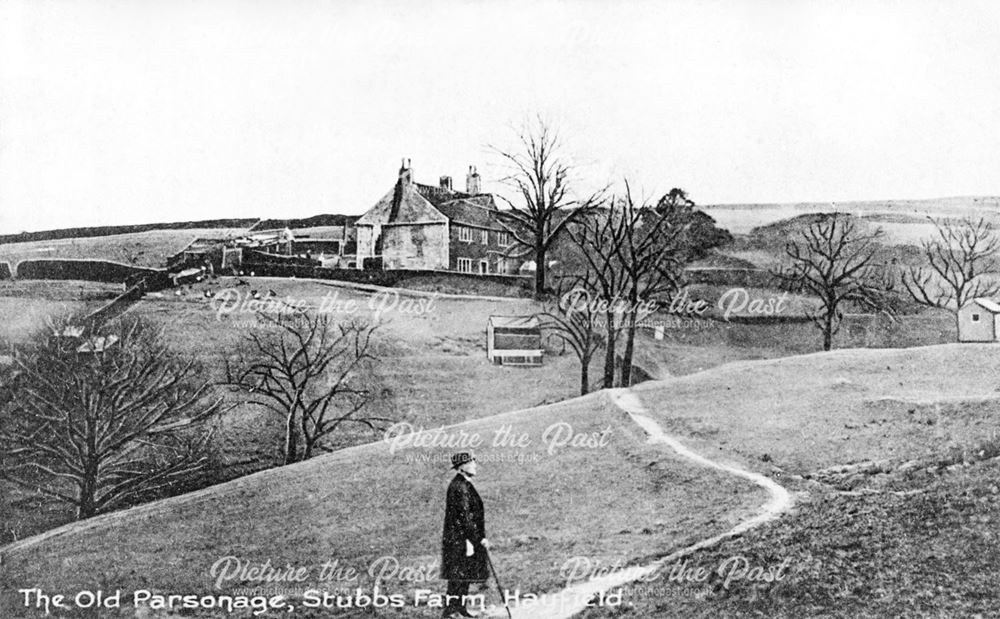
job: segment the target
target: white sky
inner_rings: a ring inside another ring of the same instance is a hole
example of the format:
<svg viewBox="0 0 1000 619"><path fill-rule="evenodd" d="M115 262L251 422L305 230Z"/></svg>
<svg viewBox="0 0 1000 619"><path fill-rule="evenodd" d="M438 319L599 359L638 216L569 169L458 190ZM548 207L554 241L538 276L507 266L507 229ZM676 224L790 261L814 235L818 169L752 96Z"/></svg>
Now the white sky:
<svg viewBox="0 0 1000 619"><path fill-rule="evenodd" d="M448 173L462 189L466 167L475 162L489 191L499 171L484 145L511 143L511 126L539 112L559 126L568 150L581 165L581 190L627 176L649 194L681 185L700 203L809 201L1000 194L1000 2L918 0L839 2L756 0L669 2L367 2L180 0L0 0L0 233L71 226L231 217L300 217L324 212L361 213L392 187L402 156L412 158L418 182L433 183Z"/></svg>

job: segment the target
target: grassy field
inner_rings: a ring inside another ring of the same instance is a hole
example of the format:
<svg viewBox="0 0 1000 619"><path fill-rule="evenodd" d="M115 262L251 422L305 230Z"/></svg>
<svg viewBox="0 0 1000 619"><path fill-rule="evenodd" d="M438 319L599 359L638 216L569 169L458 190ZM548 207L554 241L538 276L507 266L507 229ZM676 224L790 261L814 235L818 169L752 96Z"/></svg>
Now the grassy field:
<svg viewBox="0 0 1000 619"><path fill-rule="evenodd" d="M974 455L1000 452L996 419L1000 349L990 345L947 345L905 349L848 349L761 361L731 361L740 355L777 356L812 350L819 338L811 325L768 325L727 324L726 329L670 332L661 342L642 337L643 354L655 354L679 376L637 386L635 391L664 429L711 458L739 462L809 495L787 528L780 523L724 545L718 552L741 553L771 567L790 557L787 589L803 599L754 586L730 590L717 583L630 591L635 606L593 616L654 616L675 603L725 616L797 616L836 606L838 592L863 586L850 562L829 563L846 549L872 564L872 573L931 555L904 552L895 535L909 528L911 518L969 498L937 488L923 504L916 497L941 474L919 463L976 461ZM485 469L481 487L488 506L498 565L510 588L542 592L560 587L559 567L572 556L586 556L603 564L644 562L729 527L762 501L759 493L727 478L687 466L644 443L642 433L599 394L520 413L490 416L575 394L576 363L571 357L550 358L542 369L495 368L486 362L482 345L488 313L528 313L530 300L497 302L435 298L423 311L402 311L399 303L381 314L385 364L379 373L393 396L380 403L398 419L426 428L465 421L466 436L493 437L506 426L531 438L527 447L479 448ZM314 586L321 563L331 560L363 569L386 554L428 575L424 581L383 583L383 591L411 594L416 587L441 588L434 567L447 456L457 444L390 452L385 442L339 450L301 464L261 472L225 484L80 523L4 552L4 595L24 582L70 590L96 586L187 593L212 590L211 564L231 554L251 562L303 566L315 579L294 584L298 591ZM237 284L225 279L148 298L131 311L163 324L175 347L218 367L254 316L235 313L219 315L204 293ZM371 317L370 294L309 281L250 279L240 290L254 289L314 307L339 303L346 317ZM545 430L562 421L590 437L610 428L611 442L598 449L545 450ZM272 427L257 413L244 409L231 412L232 455L260 444ZM913 338L945 337L948 314L930 312L913 317L892 336L900 346ZM893 608L923 612L936 606L907 606L901 602L916 583L890 580L869 594L890 605L843 607L857 612ZM968 544L992 521L994 504L985 504L970 532L956 532L952 516L931 520L956 544ZM852 523L822 523L830 514L870 514L856 534L872 539L859 550L850 535ZM982 587L978 580L959 590L961 609ZM832 565L843 582L835 592L821 569ZM845 465L874 465L874 474L842 473ZM369 588L362 575L358 582L325 584L331 589ZM432 617L437 610L409 608L395 616ZM846 327L842 337L873 337L871 330ZM946 468L947 474L978 471L988 463ZM968 480L969 493L981 492L985 474ZM710 563L726 559L710 553L691 558ZM943 554L941 566L960 561L954 552ZM894 497L888 505L867 496ZM2 601L13 612L11 596Z"/></svg>
<svg viewBox="0 0 1000 619"><path fill-rule="evenodd" d="M56 318L70 314L82 313L94 310L123 292L120 285L93 282L71 281L0 281L0 341L19 341L46 325L47 318Z"/></svg>
<svg viewBox="0 0 1000 619"><path fill-rule="evenodd" d="M258 327L254 313L219 313L205 293L234 288L245 301L252 290L313 308L325 305L338 319L374 319L373 307L386 309L379 316L379 358L370 385L378 395L370 404L369 414L431 428L562 400L579 394L579 365L574 355L555 347L541 368L493 367L485 357L485 324L490 313L525 314L537 311L533 301L524 299L493 301L367 293L323 282L268 278L246 278L247 286L235 278L220 279L149 296L129 311L163 326L172 348L202 360L211 380L224 380L224 359L231 356L248 329ZM809 324L744 324L704 319L665 329L664 340L654 340L651 331L640 331L636 362L655 377L689 374L734 361L773 358L816 351L819 346L818 332ZM216 465L209 475L191 480L190 489L274 466L281 461L282 421L260 408L243 405L239 394L228 394L229 401L237 407L225 414L215 435ZM19 337L44 324L44 314L93 309L116 292L109 286L79 282L18 282L5 285L8 293L33 296L0 297L0 308L8 313L0 327L7 337ZM70 520L68 508L7 486L0 504L0 541L16 540ZM907 318L888 335L879 335L867 326L846 325L838 339L837 346L884 344L887 338L896 346L949 341L947 315L931 313ZM335 449L372 441L378 435L363 426L350 426L329 438L324 448ZM592 362L591 381L597 386L602 358L599 354Z"/></svg>
<svg viewBox="0 0 1000 619"><path fill-rule="evenodd" d="M624 587L622 596L631 602L619 608L590 610L582 618L679 616L690 617L993 617L1000 601L1000 555L995 548L1000 509L1000 428L997 424L1000 350L993 345L950 345L904 350L849 350L763 362L731 364L706 373L640 386L635 390L663 426L717 459L740 461L797 490L799 504L791 516L667 566L645 581ZM700 567L706 576L701 581L689 579Z"/></svg>
<svg viewBox="0 0 1000 619"><path fill-rule="evenodd" d="M661 616L703 618L771 617L776 618L828 617L857 618L882 617L995 617L1000 604L1000 554L997 550L998 523L1000 519L1000 461L994 460L934 472L923 479L901 478L894 492L847 494L814 489L790 517L689 557L685 564L691 572L700 567L708 574L703 583L678 580L678 564L670 564L647 581L624 587L623 594L633 605L612 611L598 609L581 614L581 619ZM785 564L780 581L753 580L751 570L742 571L744 565L775 569Z"/></svg>
<svg viewBox="0 0 1000 619"><path fill-rule="evenodd" d="M341 319L379 320L379 362L373 382L380 388L372 412L428 429L464 421L473 433L489 437L509 423L532 438L531 447L486 449L482 487L506 587L541 592L560 586L559 566L571 556L584 555L601 563L642 562L727 528L762 501L756 490L711 473L692 469L644 444L639 430L596 395L522 413L495 415L567 399L578 394L578 364L574 356L549 354L542 368L495 367L485 359L485 325L489 314L530 314L538 307L528 298L498 301L359 291L324 282L268 278L223 278L148 296L129 311L163 326L173 348L204 361L214 380L247 329L261 327L252 312L221 312L212 296L232 288L244 302L252 292L312 308L326 307ZM838 556L835 528L819 529L822 514L881 509L873 498L841 492L871 492L898 498L935 480L915 473L912 463L996 450L1000 349L986 344L881 350L844 349L818 355L819 333L810 323L747 324L704 319L678 323L656 341L649 330L641 331L637 358L668 380L642 384L635 390L663 427L706 455L739 462L811 494L789 529L770 527L766 534L781 537L788 554L767 554L766 546L739 546L764 562L810 552L808 543L825 544L820 552ZM363 569L374 559L391 553L406 565L427 568L435 559L448 448L414 449L388 455L385 443L373 443L380 435L364 429L339 435L326 446L340 450L295 466L265 471L221 485L77 524L45 541L3 553L0 583L11 611L11 589L24 582L72 590L90 586L155 589L185 593L211 590L210 564L229 553L255 563L306 565L313 576L327 559ZM117 287L77 282L13 282L0 286L0 331L14 339L39 326L44 313L94 308L117 292ZM254 407L240 406L226 414L217 446L226 479L274 465L279 454L280 424ZM924 312L890 324L849 316L834 345L894 348L952 341L954 325L947 312ZM5 488L0 513L5 541L48 529L69 520L65 510ZM578 449L547 453L540 438L551 424L563 421L590 435L611 427L612 442L598 450ZM761 588L750 587L738 595L719 593L715 613L737 617L740 609L764 608L759 616L797 616L795 611L825 606L793 606L790 597L760 607ZM698 600L716 600L705 589L672 586L643 601L640 589L630 593L646 617L691 593L690 610L701 612ZM834 596L821 575L798 573L795 591ZM410 594L416 586L443 587L435 572L426 583L395 582L388 588ZM837 473L836 466L874 463L878 475ZM436 611L409 608L400 617L432 617ZM900 515L931 507L897 502ZM721 289L705 287L697 292L715 300ZM905 584L891 583L890 595L908 591Z"/></svg>
<svg viewBox="0 0 1000 619"><path fill-rule="evenodd" d="M308 577L290 588L371 589L370 564L389 555L423 575L413 580L385 577L381 591L405 594L410 601L414 588L443 589L437 571L444 492L451 475L445 460L456 447L429 447L381 442L334 452L296 465L267 471L194 493L93 519L4 550L0 608L4 617L34 616L19 609L10 593L26 584L64 591L95 587L131 589L148 587L162 592L205 593L213 591L212 564L230 554L252 563L306 568ZM577 555L604 564L639 561L690 543L703 533L724 531L763 502L762 493L751 484L689 465L645 441L644 433L600 393L582 399L453 426L439 441L479 441L480 478L476 482L487 508L487 531L494 544L495 567L506 576L506 586L536 593L559 588L565 578L563 563ZM318 582L322 563L335 560L360 572L355 580ZM550 432L554 424L570 424L572 433L593 439L590 446L560 445ZM441 611L409 605L399 613L385 612L380 616L435 617ZM332 610L312 613L298 609L295 616L370 616L364 613ZM223 592L256 585L238 578L222 583ZM502 436L512 436L517 443L504 443Z"/></svg>
<svg viewBox="0 0 1000 619"><path fill-rule="evenodd" d="M970 449L997 439L999 430L995 420L1000 401L997 391L1000 386L1000 348L987 344L951 344L898 350L843 350L758 362L736 362L705 372L634 387L636 392L667 430L701 441L717 453L733 456L764 471L782 475L809 475L836 465L885 460L900 464L910 459L944 453L953 449Z"/></svg>
<svg viewBox="0 0 1000 619"><path fill-rule="evenodd" d="M204 362L210 380L224 380L224 359L231 357L248 329L259 327L253 312L217 313L218 304L204 295L232 288L246 302L252 290L310 308L327 307L339 319L374 319L379 307L379 359L369 386L378 394L369 407L370 414L431 428L563 400L579 393L579 365L574 355L556 346L540 368L493 367L485 357L485 325L489 314L530 314L538 307L527 298L498 301L369 293L324 282L270 278L220 279L148 296L129 312L162 325L172 348ZM689 374L733 361L772 358L817 351L819 334L810 324L744 324L704 319L665 329L664 340L654 340L651 331L640 331L636 362L655 377ZM216 465L211 474L191 481L191 489L266 468L281 462L282 421L260 408L243 405L239 394L229 394L229 401L237 407L222 418L215 440ZM7 317L0 325L4 337L20 337L44 324L44 314L94 309L118 291L112 286L82 282L12 282L1 288L0 304ZM69 520L68 508L6 486L0 505L0 541L19 539ZM911 317L883 338L867 326L845 325L837 346L884 344L889 337L895 346L949 341L944 322L939 338L934 331L947 314ZM324 443L327 450L373 441L378 435L362 426L348 426ZM602 358L599 354L592 363L591 380L597 386ZM694 293L714 299L720 291L703 286Z"/></svg>
<svg viewBox="0 0 1000 619"><path fill-rule="evenodd" d="M812 322L766 322L750 323L720 320L696 319L658 315L651 320L664 324L663 339L656 340L652 328L641 329L637 337L642 353L636 357L640 366L645 363L662 369L662 375L683 375L703 371L733 361L772 359L818 352L822 348L821 333ZM865 315L848 315L834 338L834 349L859 348L902 348L955 342L954 316L946 311L930 310L918 314L901 316L894 322L881 317Z"/></svg>
<svg viewBox="0 0 1000 619"><path fill-rule="evenodd" d="M784 574L779 582L752 582L739 577L727 587L718 575L705 582L680 582L667 569L659 580L626 587L627 605L614 610L592 611L589 617L660 616L669 609L686 616L971 616L995 599L996 558L987 552L969 560L968 554L992 538L997 512L996 461L983 460L1000 452L996 418L1000 349L989 345L946 345L904 350L847 350L759 362L732 363L706 372L640 385L634 391L668 433L716 461L734 461L767 474L795 491L801 504L792 516L690 557L687 566L715 570L733 556ZM71 591L88 587L150 588L166 592L210 592L213 562L230 554L252 563L306 567L311 579L295 583L293 590L312 588L324 560L362 569L387 554L422 574L433 574L447 456L459 443L483 436L487 446L477 445L484 471L479 484L488 506L490 535L497 543L497 566L512 590L548 592L564 584L560 569L570 557L585 556L604 565L642 563L728 528L762 502L761 495L730 479L688 466L644 442L642 433L599 393L546 407L467 422L429 447L406 445L394 451L386 441L347 449L289 467L261 472L220 486L87 521L5 551L4 592L24 582ZM558 422L588 436L611 436L604 446L547 450L546 432ZM442 588L432 575L417 582L383 582L383 592L412 596L414 588ZM842 465L880 463L861 480L829 473ZM529 436L527 446L494 445L491 437ZM431 617L436 610L408 608L396 616ZM335 589L370 588L371 581L361 577ZM222 586L228 591L255 583L236 580Z"/></svg>
<svg viewBox="0 0 1000 619"><path fill-rule="evenodd" d="M164 266L166 259L181 250L196 237L223 237L240 233L243 229L221 228L217 229L198 229L154 230L143 232L97 237L72 238L18 243L0 244L0 261L10 262L12 266L24 259L63 259L70 258L101 259L129 263L134 259L136 264L143 266L160 267Z"/></svg>
<svg viewBox="0 0 1000 619"><path fill-rule="evenodd" d="M211 282L150 295L128 311L161 326L172 349L200 360L205 366L208 380L223 381L225 359L231 357L249 329L261 328L254 313L217 313L205 294L234 286L245 300L252 289L316 309L324 302L330 309L342 309L354 302L357 312L335 311L334 318L375 320L373 308L380 308L377 349L379 358L369 385L376 395L367 410L371 415L430 428L562 400L579 394L578 363L571 353L548 356L542 368L494 367L485 357L485 324L490 313L518 314L533 311L533 302L527 300L489 301L420 297L428 302L420 312L403 307L409 297L377 295L319 282L247 277L248 286L236 286L236 278L221 278ZM235 408L224 415L214 436L215 467L208 475L190 481L190 488L224 480L280 464L283 426L280 419L261 408L243 404L242 394L220 391ZM0 311L7 311L7 320L0 324L0 334L17 339L44 325L44 315L95 308L107 300L71 301L81 289L86 295L110 296L105 285L76 282L14 282L7 289L51 296L0 297ZM0 543L34 534L70 520L69 508L4 484L0 504ZM376 440L379 434L361 425L350 425L327 439L324 449L336 449Z"/></svg>

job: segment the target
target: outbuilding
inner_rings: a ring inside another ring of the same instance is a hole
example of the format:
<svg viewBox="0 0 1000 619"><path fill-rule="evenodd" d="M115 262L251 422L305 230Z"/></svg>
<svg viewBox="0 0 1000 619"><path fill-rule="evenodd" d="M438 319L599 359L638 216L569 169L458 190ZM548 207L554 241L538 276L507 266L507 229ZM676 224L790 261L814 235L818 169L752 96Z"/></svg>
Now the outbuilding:
<svg viewBox="0 0 1000 619"><path fill-rule="evenodd" d="M494 365L542 365L543 352L540 323L536 316L495 316L490 316L487 327L487 357Z"/></svg>
<svg viewBox="0 0 1000 619"><path fill-rule="evenodd" d="M960 342L993 342L998 341L1000 334L1000 304L989 298L976 298L966 303L958 312L958 338Z"/></svg>

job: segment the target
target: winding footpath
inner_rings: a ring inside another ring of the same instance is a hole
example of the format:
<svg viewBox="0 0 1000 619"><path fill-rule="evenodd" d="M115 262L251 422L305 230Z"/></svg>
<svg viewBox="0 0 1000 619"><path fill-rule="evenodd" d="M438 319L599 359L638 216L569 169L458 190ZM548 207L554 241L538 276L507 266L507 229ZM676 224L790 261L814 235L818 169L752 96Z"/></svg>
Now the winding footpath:
<svg viewBox="0 0 1000 619"><path fill-rule="evenodd" d="M625 412L649 435L648 442L666 445L680 456L700 466L711 468L745 479L767 490L769 498L757 515L742 522L726 532L703 540L663 557L648 565L632 567L570 586L560 591L542 596L539 602L523 608L511 607L513 619L569 619L585 609L587 601L599 594L646 577L660 569L698 550L712 546L728 538L736 536L772 520L791 508L793 501L791 494L784 488L766 476L731 465L715 462L689 449L674 437L669 436L649 414L639 398L628 389L606 390L607 395L616 406ZM505 617L507 613L503 607L489 609L483 616L492 617Z"/></svg>

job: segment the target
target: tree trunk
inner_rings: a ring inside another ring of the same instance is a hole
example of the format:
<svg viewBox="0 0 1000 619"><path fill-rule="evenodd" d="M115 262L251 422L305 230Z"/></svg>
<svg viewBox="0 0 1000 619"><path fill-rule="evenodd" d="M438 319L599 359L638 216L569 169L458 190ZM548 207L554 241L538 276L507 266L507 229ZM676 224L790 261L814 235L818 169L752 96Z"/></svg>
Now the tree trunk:
<svg viewBox="0 0 1000 619"><path fill-rule="evenodd" d="M76 519L81 520L96 515L96 502L95 504L97 486L98 470L97 463L91 460L85 464L83 479L81 480L78 498Z"/></svg>
<svg viewBox="0 0 1000 619"><path fill-rule="evenodd" d="M623 354L623 358L620 387L629 387L631 383L631 378L632 362L634 350L634 343L636 331L636 324L637 318L635 310L629 312L625 350Z"/></svg>
<svg viewBox="0 0 1000 619"><path fill-rule="evenodd" d="M535 255L535 272L534 295L536 299L541 299L544 295L545 290L546 268L546 252L541 240L536 240Z"/></svg>
<svg viewBox="0 0 1000 619"><path fill-rule="evenodd" d="M295 423L295 409L288 412L286 419L286 430L284 452L284 464L290 464L295 462L297 458L298 443L297 439L298 435Z"/></svg>
<svg viewBox="0 0 1000 619"><path fill-rule="evenodd" d="M823 329L823 351L830 351L832 347L833 323L833 312L827 312L824 318Z"/></svg>
<svg viewBox="0 0 1000 619"><path fill-rule="evenodd" d="M76 516L78 520L88 518L96 514L96 496L99 473L98 446L97 435L98 431L96 417L88 413L85 423L85 448L83 466L83 475L80 481Z"/></svg>
<svg viewBox="0 0 1000 619"><path fill-rule="evenodd" d="M615 321L615 317L613 312L605 312L606 331L605 350L605 356L603 380L603 388L614 388L615 370L616 336Z"/></svg>
<svg viewBox="0 0 1000 619"><path fill-rule="evenodd" d="M589 368L590 358L585 359L581 359L581 376L580 395L586 395L589 390Z"/></svg>

